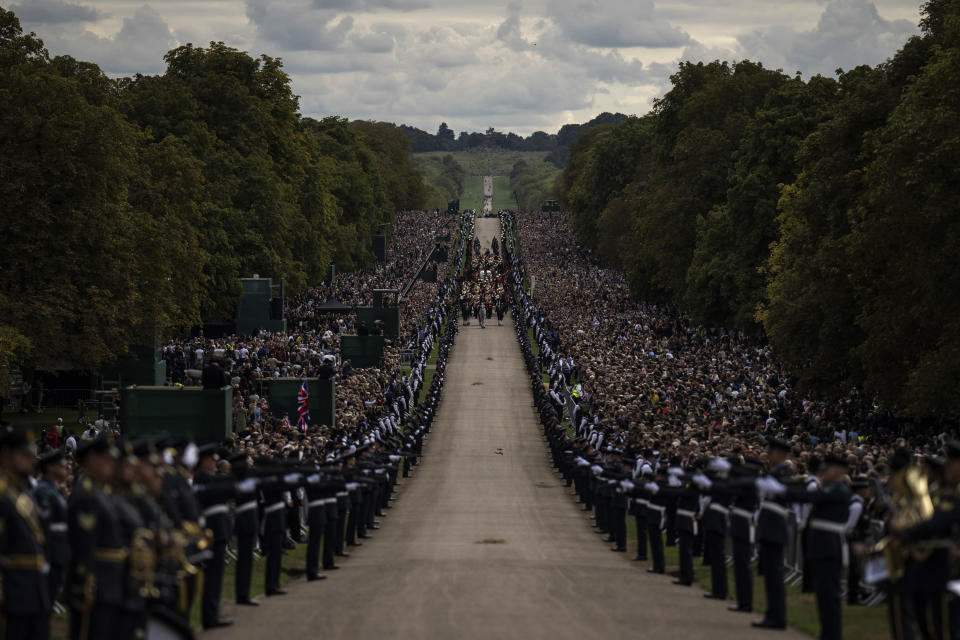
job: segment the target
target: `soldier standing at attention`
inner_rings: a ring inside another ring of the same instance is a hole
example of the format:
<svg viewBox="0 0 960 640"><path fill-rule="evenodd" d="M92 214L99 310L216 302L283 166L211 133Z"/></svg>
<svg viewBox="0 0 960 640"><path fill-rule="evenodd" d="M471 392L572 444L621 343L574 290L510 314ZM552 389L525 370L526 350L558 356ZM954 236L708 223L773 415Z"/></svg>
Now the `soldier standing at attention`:
<svg viewBox="0 0 960 640"><path fill-rule="evenodd" d="M70 543L70 559L66 585L70 611L70 636L72 640L83 640L116 637L117 624L124 595L124 575L127 550L124 546L120 521L110 496L112 492L109 485L114 476L118 453L110 436L100 435L93 439L83 441L79 448L78 455L82 474L68 502L68 527Z"/></svg>
<svg viewBox="0 0 960 640"><path fill-rule="evenodd" d="M37 505L37 510L46 540L46 555L50 568L47 578L51 603L55 602L59 596L67 566L69 546L67 531L67 503L61 492L61 488L69 476L69 469L66 464L64 451L58 449L41 456L38 461L41 477L32 491L32 495Z"/></svg>
<svg viewBox="0 0 960 640"><path fill-rule="evenodd" d="M255 491L241 492L237 496L235 505L234 530L237 540L237 557L235 573L235 584L236 604L246 606L259 606L250 597L250 587L252 579L253 559L257 536L259 532L258 503ZM230 458L231 466L239 478L244 478L250 467L250 462L246 454L240 454ZM249 478L250 484L255 486L255 478Z"/></svg>
<svg viewBox="0 0 960 640"><path fill-rule="evenodd" d="M0 576L3 588L2 597L0 635L6 640L46 640L49 636L49 623L52 603L49 595L47 576L43 574L47 566L44 556L44 536L33 501L26 491L35 460L31 437L24 431L9 427L0 436Z"/></svg>
<svg viewBox="0 0 960 640"><path fill-rule="evenodd" d="M212 546L210 556L205 559L203 565L204 575L201 602L202 626L206 629L228 626L232 624L232 620L221 617L219 612L227 542L230 537L229 509L227 502L235 493L233 479L218 476L216 470L220 457L217 444L209 444L198 449L199 460L194 477L193 485L206 527L212 532Z"/></svg>
<svg viewBox="0 0 960 640"><path fill-rule="evenodd" d="M843 572L848 564L846 529L850 498L850 489L844 480L848 470L846 460L841 457L829 455L824 459L823 489L812 491L798 487L788 488L775 480L767 479L757 486L766 495L781 495L794 502L808 502L813 504L808 525L810 530L805 551L814 571L813 579L818 613L821 625L820 640L842 640L842 607L841 584Z"/></svg>
<svg viewBox="0 0 960 640"><path fill-rule="evenodd" d="M780 497L770 497L762 501L759 514L756 533L759 547L759 563L764 578L767 606L767 610L763 619L752 623L753 627L780 629L786 629L786 594L783 579L784 548L787 542L787 519L790 515L786 502ZM769 451L768 456L769 468L768 475L758 481L769 478L783 482L791 477L792 471L788 462L792 449L790 443L771 437L768 441Z"/></svg>

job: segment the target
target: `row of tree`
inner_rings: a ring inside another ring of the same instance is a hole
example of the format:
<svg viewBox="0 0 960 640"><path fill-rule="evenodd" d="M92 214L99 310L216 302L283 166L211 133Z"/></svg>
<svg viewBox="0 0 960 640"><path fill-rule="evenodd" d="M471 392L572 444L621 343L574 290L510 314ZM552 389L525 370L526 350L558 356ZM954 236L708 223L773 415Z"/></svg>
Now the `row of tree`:
<svg viewBox="0 0 960 640"><path fill-rule="evenodd" d="M790 77L752 62L682 64L650 115L587 131L575 143L556 188L572 212L576 234L605 259L628 270L634 291L644 298L678 304L707 326L733 328L767 337L807 390L838 396L853 387L863 388L914 417L958 417L960 408L960 190L960 1L932 0L922 8L921 35L912 38L886 64L838 72L837 79Z"/></svg>
<svg viewBox="0 0 960 640"><path fill-rule="evenodd" d="M514 151L551 151L546 160L555 164L558 168L562 168L566 162L568 149L581 133L596 126L619 122L626 118L625 114L604 112L585 124L566 124L555 134L549 134L539 130L524 138L512 132L505 133L497 131L491 126L484 133L461 131L458 137L446 122L441 123L436 134L406 125L400 125L399 129L409 138L413 153L440 151L466 151L482 148L496 148Z"/></svg>
<svg viewBox="0 0 960 640"><path fill-rule="evenodd" d="M0 379L14 360L26 358L36 364L91 368L114 358L143 337L234 315L240 277L258 273L284 279L293 292L323 278L331 259L342 269L353 269L372 259L368 241L378 225L391 220L395 210L419 207L425 195L422 173L412 165L406 136L391 124L300 117L298 101L279 60L265 56L258 58L216 42L205 48L188 45L169 51L163 75L111 80L92 64L64 56L51 57L35 34L24 34L14 13L0 9L0 209L4 227L0 267Z"/></svg>

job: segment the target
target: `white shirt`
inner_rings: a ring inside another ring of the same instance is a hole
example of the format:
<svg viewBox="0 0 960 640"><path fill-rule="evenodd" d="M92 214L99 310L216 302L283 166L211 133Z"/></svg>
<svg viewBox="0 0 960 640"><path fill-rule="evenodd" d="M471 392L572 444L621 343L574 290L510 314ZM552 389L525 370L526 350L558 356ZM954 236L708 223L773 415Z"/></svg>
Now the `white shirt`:
<svg viewBox="0 0 960 640"><path fill-rule="evenodd" d="M852 533L863 512L863 498L859 495L855 495L851 498L851 502L849 506L849 513L845 528L848 536Z"/></svg>

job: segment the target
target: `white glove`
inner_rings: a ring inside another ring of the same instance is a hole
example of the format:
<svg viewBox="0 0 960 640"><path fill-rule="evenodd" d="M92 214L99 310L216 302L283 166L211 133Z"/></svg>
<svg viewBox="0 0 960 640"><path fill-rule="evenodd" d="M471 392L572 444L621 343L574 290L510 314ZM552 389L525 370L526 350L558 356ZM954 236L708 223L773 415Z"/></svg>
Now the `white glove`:
<svg viewBox="0 0 960 640"><path fill-rule="evenodd" d="M307 482L313 484L317 484L321 481L321 476L318 474L314 474L306 478Z"/></svg>
<svg viewBox="0 0 960 640"><path fill-rule="evenodd" d="M654 482L649 482L644 485L644 489L651 493L655 495L659 492L659 486Z"/></svg>
<svg viewBox="0 0 960 640"><path fill-rule="evenodd" d="M599 465L595 465L591 466L591 471L592 471L594 475L599 475L604 472L603 471L603 467Z"/></svg>
<svg viewBox="0 0 960 640"><path fill-rule="evenodd" d="M697 473L692 477L692 481L696 486L702 490L708 489L713 485L709 478L705 475L701 473Z"/></svg>
<svg viewBox="0 0 960 640"><path fill-rule="evenodd" d="M346 483L346 489L349 491L353 491L359 488L359 483L353 482L348 482L350 483Z"/></svg>
<svg viewBox="0 0 960 640"><path fill-rule="evenodd" d="M786 492L786 488L782 483L771 477L760 477L755 480L755 484L757 491L762 497L775 496L783 496Z"/></svg>
<svg viewBox="0 0 960 640"><path fill-rule="evenodd" d="M401 460L401 456L391 455L388 458L390 462L398 462Z"/></svg>
<svg viewBox="0 0 960 640"><path fill-rule="evenodd" d="M671 487L678 487L682 486L682 483L678 476L671 473L668 477L668 485Z"/></svg>
<svg viewBox="0 0 960 640"><path fill-rule="evenodd" d="M241 493L251 493L255 491L256 487L259 482L259 478L248 478L238 483L237 490Z"/></svg>
<svg viewBox="0 0 960 640"><path fill-rule="evenodd" d="M296 484L300 479L302 477L300 473L290 473L283 477L285 483L290 484Z"/></svg>
<svg viewBox="0 0 960 640"><path fill-rule="evenodd" d="M620 487L625 491L631 491L635 488L635 484L629 480L625 479L620 481Z"/></svg>
<svg viewBox="0 0 960 640"><path fill-rule="evenodd" d="M731 463L727 460L723 458L714 458L708 465L708 469L715 472L722 477L727 477L732 467Z"/></svg>

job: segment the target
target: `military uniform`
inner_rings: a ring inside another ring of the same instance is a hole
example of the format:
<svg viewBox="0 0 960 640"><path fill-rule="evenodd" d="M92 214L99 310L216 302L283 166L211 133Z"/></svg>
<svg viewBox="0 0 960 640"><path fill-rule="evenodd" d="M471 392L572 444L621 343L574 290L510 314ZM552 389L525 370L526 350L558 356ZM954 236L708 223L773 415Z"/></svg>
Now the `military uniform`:
<svg viewBox="0 0 960 640"><path fill-rule="evenodd" d="M225 626L231 622L220 618L219 609L227 544L231 536L230 516L227 501L236 494L234 479L222 477L210 471L198 468L194 476L193 489L200 507L205 529L210 532L210 541L209 555L202 564L204 575L201 602L201 620L204 628ZM201 450L201 458L208 456L220 459L214 447L208 446Z"/></svg>
<svg viewBox="0 0 960 640"><path fill-rule="evenodd" d="M51 601L56 601L60 594L68 562L69 544L67 526L67 502L57 487L47 477L42 477L31 492L43 530L45 539L45 554L50 568L47 578ZM64 456L63 452L58 450L53 454L41 457L41 464L60 464Z"/></svg>
<svg viewBox="0 0 960 640"><path fill-rule="evenodd" d="M119 614L124 603L125 567L128 550L125 546L122 527L109 488L88 478L82 478L72 494L68 506L68 521L70 545L70 563L67 576L67 593L70 600L71 619L70 623L71 639L80 640L117 637Z"/></svg>
<svg viewBox="0 0 960 640"><path fill-rule="evenodd" d="M788 540L788 519L791 515L787 502L781 497L770 496L762 501L757 518L756 536L759 549L759 567L764 579L767 606L767 610L762 621L754 623L754 626L782 629L786 628L786 592L783 580L784 551ZM769 469L768 477L785 482L792 474L791 468L785 461ZM771 438L771 447L790 452L791 447L786 443Z"/></svg>
<svg viewBox="0 0 960 640"><path fill-rule="evenodd" d="M751 486L749 491L734 492L730 507L730 525L729 529L733 550L733 565L737 605L730 609L742 612L752 612L753 586L754 581L751 571L751 563L752 549L756 539L755 520L759 499ZM753 467L740 468L734 466L732 479L753 479L760 465L758 461Z"/></svg>
<svg viewBox="0 0 960 640"><path fill-rule="evenodd" d="M235 572L235 591L236 603L244 605L255 605L250 596L254 555L259 529L258 504L257 493L253 491L238 493L235 501L233 526L237 544L237 556ZM234 470L243 473L246 469L247 464L245 454L231 458L231 463Z"/></svg>
<svg viewBox="0 0 960 640"><path fill-rule="evenodd" d="M0 575L2 582L3 637L7 640L43 640L49 636L49 621L52 603L49 591L48 566L44 553L45 538L33 499L25 492L27 486L24 480L5 474L0 477Z"/></svg>
<svg viewBox="0 0 960 640"><path fill-rule="evenodd" d="M841 584L843 573L848 563L848 553L845 528L850 500L850 488L843 482L834 482L817 491L808 491L804 488L788 490L787 497L796 502L812 502L813 506L808 523L809 530L806 553L813 571L813 585L816 593L817 607L821 625L821 640L842 640L842 603ZM832 460L828 459L828 464L846 464L841 460Z"/></svg>

